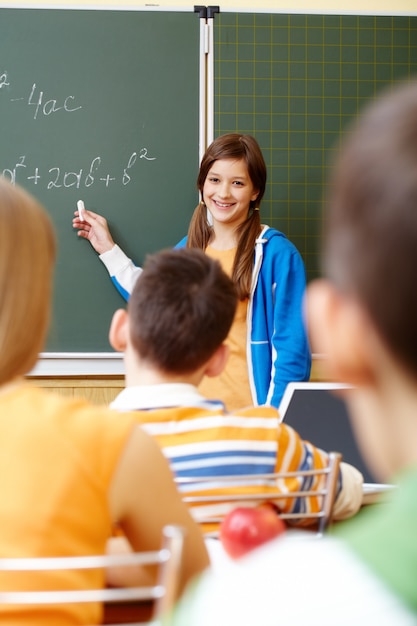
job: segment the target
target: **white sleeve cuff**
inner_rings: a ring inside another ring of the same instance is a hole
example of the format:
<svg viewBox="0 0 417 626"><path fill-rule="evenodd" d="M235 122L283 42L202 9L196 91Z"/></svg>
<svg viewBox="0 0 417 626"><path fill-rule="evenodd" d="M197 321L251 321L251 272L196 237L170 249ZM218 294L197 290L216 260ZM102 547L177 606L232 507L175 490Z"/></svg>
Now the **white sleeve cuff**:
<svg viewBox="0 0 417 626"><path fill-rule="evenodd" d="M338 520L345 519L354 515L359 509L361 507L363 495L363 476L356 468L349 464L341 461L340 468L342 476L342 488L335 502L333 510L333 519Z"/></svg>
<svg viewBox="0 0 417 626"><path fill-rule="evenodd" d="M127 256L120 248L116 243L110 250L103 253L99 257L109 272L110 276L115 276L118 272L123 271L127 265L133 264L131 260Z"/></svg>

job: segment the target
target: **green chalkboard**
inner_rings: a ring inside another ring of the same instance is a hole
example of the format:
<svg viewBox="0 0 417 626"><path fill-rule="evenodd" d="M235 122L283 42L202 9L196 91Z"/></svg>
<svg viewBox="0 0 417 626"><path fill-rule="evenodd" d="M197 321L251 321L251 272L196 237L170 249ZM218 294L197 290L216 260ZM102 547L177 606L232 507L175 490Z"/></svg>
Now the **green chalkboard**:
<svg viewBox="0 0 417 626"><path fill-rule="evenodd" d="M71 223L77 200L83 199L86 207L101 213L108 219L114 237L137 263L141 263L147 253L174 245L186 232L190 216L198 201L195 182L198 170L199 126L199 18L194 12L143 10L2 9L0 13L0 172L33 193L46 207L54 222L58 236L59 256L56 270L53 320L46 350L54 352L105 352L111 350L107 338L109 324L114 310L124 305L96 254L88 242L77 237Z"/></svg>
<svg viewBox="0 0 417 626"><path fill-rule="evenodd" d="M364 104L385 86L417 74L417 17L265 14L220 12L215 18L214 104L215 110L214 128L217 135L229 132L252 133L259 141L267 163L269 180L261 211L263 221L282 231L296 244L304 259L309 280L319 274L318 254L322 227L321 204L331 152L348 123Z"/></svg>

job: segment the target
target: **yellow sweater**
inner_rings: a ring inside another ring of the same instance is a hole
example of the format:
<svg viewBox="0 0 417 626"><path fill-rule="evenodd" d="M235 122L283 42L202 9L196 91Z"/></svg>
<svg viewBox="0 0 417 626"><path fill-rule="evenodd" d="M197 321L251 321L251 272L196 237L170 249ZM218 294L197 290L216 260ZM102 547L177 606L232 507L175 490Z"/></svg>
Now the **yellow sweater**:
<svg viewBox="0 0 417 626"><path fill-rule="evenodd" d="M226 367L218 377L205 377L199 387L200 392L204 397L222 400L229 411L235 411L244 407L252 406L253 402L250 387L247 362L247 318L248 298L243 301L239 301L233 323L225 343L229 346L230 352ZM208 256L219 261L224 271L231 277L236 248L228 250L218 250L208 246L205 251Z"/></svg>
<svg viewBox="0 0 417 626"><path fill-rule="evenodd" d="M104 553L106 541L111 533L111 522L108 505L108 489L115 467L134 424L132 416L117 414L105 409L94 408L82 400L71 401L22 383L0 390L0 557L9 557L90 555ZM45 609L40 606L14 610L0 606L0 621L12 625L92 624L101 622L100 606L87 604L72 607L68 605ZM103 584L102 573L79 570L71 573L65 572L40 573L29 578L32 589L53 589L63 585L69 589L88 588L98 583ZM0 573L0 590L18 590L28 583L29 576L5 574Z"/></svg>

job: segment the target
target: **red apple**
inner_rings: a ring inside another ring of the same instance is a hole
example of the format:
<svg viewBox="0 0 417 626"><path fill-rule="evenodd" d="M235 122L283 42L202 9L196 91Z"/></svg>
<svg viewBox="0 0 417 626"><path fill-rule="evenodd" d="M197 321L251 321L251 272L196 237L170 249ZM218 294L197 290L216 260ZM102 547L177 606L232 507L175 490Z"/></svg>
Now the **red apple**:
<svg viewBox="0 0 417 626"><path fill-rule="evenodd" d="M254 508L250 507L238 507L229 512L225 517L220 526L220 539L225 550L232 558L236 559L242 556L256 547L274 538L283 533L286 529L285 523L280 517L274 505L266 503Z"/></svg>

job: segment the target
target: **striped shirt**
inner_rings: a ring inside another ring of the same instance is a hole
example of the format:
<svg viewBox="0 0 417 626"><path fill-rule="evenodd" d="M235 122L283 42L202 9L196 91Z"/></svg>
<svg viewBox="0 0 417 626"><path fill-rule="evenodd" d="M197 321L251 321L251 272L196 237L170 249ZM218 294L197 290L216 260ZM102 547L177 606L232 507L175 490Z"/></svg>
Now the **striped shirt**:
<svg viewBox="0 0 417 626"><path fill-rule="evenodd" d="M197 394L187 385L173 384L154 387L133 387L125 389L112 404L112 408L120 410L136 410L137 419L144 429L157 440L170 464L176 479L193 479L190 483L179 484L180 490L187 496L265 493L265 501L272 491L276 492L277 483L260 475L277 472L291 472L327 467L328 455L308 442L302 440L292 428L280 422L277 410L272 407L251 407L229 414L221 403L208 401ZM307 489L317 490L322 488L323 476L312 476L304 478L281 478L278 487L282 493ZM312 497L308 499L280 499L280 508L286 512L314 512L320 509L320 497ZM234 501L233 504L222 502L206 505L197 505L192 508L194 516L200 521L208 515L224 514L227 510L244 503ZM238 479L241 475L250 477L246 484ZM215 480L218 476L231 478L227 482ZM164 407L155 408L156 402Z"/></svg>

